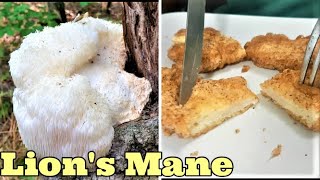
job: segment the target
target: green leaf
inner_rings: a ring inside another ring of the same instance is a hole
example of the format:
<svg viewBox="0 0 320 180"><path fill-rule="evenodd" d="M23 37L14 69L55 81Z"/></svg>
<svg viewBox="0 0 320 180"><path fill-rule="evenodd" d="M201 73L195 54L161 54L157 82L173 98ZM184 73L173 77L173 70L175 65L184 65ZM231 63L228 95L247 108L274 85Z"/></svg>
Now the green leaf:
<svg viewBox="0 0 320 180"><path fill-rule="evenodd" d="M12 5L14 5L14 3L10 2L5 2L4 5L4 9L8 9L7 10L11 9Z"/></svg>
<svg viewBox="0 0 320 180"><path fill-rule="evenodd" d="M20 4L14 8L14 12L20 13L24 12L29 9L29 5L27 4Z"/></svg>
<svg viewBox="0 0 320 180"><path fill-rule="evenodd" d="M6 81L10 79L10 75L9 71L4 71L0 76L0 81L2 82Z"/></svg>
<svg viewBox="0 0 320 180"><path fill-rule="evenodd" d="M25 24L25 28L31 27L35 25L35 22L33 21L27 21Z"/></svg>
<svg viewBox="0 0 320 180"><path fill-rule="evenodd" d="M18 15L17 18L19 20L24 20L25 19L24 14L20 14L22 15Z"/></svg>
<svg viewBox="0 0 320 180"><path fill-rule="evenodd" d="M8 18L9 21L15 21L16 19L15 15L10 15Z"/></svg>
<svg viewBox="0 0 320 180"><path fill-rule="evenodd" d="M56 21L52 20L49 20L45 21L47 24L47 26L53 27L59 24L56 23Z"/></svg>
<svg viewBox="0 0 320 180"><path fill-rule="evenodd" d="M49 14L48 15L48 19L53 20L59 17L55 14L51 13Z"/></svg>
<svg viewBox="0 0 320 180"><path fill-rule="evenodd" d="M37 177L27 176L23 176L19 177L20 179L25 180L35 180L36 178Z"/></svg>
<svg viewBox="0 0 320 180"><path fill-rule="evenodd" d="M13 31L18 32L20 32L21 28L21 25L20 24L16 24L13 26L11 26L13 30Z"/></svg>
<svg viewBox="0 0 320 180"><path fill-rule="evenodd" d="M39 14L38 12L31 10L29 10L28 13L25 14L30 18L34 18L32 17L37 18L41 18L40 12Z"/></svg>
<svg viewBox="0 0 320 180"><path fill-rule="evenodd" d="M2 27L0 27L0 37L2 37L6 32L6 28Z"/></svg>
<svg viewBox="0 0 320 180"><path fill-rule="evenodd" d="M91 3L89 2L79 2L81 7L84 7L89 5Z"/></svg>
<svg viewBox="0 0 320 180"><path fill-rule="evenodd" d="M0 58L4 57L5 53L4 55L4 47L2 46L0 46Z"/></svg>
<svg viewBox="0 0 320 180"><path fill-rule="evenodd" d="M32 28L35 30L39 30L39 31L43 30L44 27L40 25L37 25Z"/></svg>
<svg viewBox="0 0 320 180"><path fill-rule="evenodd" d="M12 28L13 27L6 27L5 30L6 28L6 33L11 36L14 35L15 32L14 31Z"/></svg>
<svg viewBox="0 0 320 180"><path fill-rule="evenodd" d="M21 37L22 36L25 36L33 32L35 30L31 29L22 29L20 32Z"/></svg>

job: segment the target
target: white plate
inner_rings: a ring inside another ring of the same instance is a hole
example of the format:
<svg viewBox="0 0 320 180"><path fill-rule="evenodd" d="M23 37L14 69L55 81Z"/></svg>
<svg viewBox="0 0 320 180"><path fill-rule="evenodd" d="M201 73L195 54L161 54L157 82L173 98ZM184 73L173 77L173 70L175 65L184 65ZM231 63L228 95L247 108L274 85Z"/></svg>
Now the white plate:
<svg viewBox="0 0 320 180"><path fill-rule="evenodd" d="M176 156L183 159L191 153L195 151L199 151L199 156L206 156L210 161L219 156L227 156L234 162L234 172L228 177L242 177L246 176L259 177L319 177L319 133L315 133L308 130L299 124L294 124L295 121L283 110L279 109L276 105L261 96L260 91L259 84L277 74L277 71L264 69L256 67L252 62L247 61L238 64L232 65L205 75L206 78L215 79L237 76L242 76L248 81L248 86L253 92L257 94L260 100L255 109L251 109L240 115L226 121L221 125L210 131L206 134L194 139L181 139L174 135L169 138L161 134L160 144L160 148L163 153L163 158L170 156ZM294 38L299 35L309 35L317 19L293 18L286 18L251 16L212 14L205 14L205 27L213 27L227 35L237 39L243 45L257 35L262 35L269 32L286 34L290 38ZM186 13L171 13L162 15L162 26L161 30L162 34L161 53L162 66L171 67L172 62L167 56L167 51L171 44L171 39L176 31L186 26ZM283 145L281 155L270 160L272 150L279 144ZM248 65L252 68L246 73L241 73L242 65ZM237 135L235 129L241 129Z"/></svg>

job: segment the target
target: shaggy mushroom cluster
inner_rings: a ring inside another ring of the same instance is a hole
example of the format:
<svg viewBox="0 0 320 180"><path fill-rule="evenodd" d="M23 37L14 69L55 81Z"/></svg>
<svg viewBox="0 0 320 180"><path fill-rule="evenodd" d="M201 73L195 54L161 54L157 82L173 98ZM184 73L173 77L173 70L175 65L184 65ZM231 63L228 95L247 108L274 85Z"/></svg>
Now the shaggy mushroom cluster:
<svg viewBox="0 0 320 180"><path fill-rule="evenodd" d="M59 158L77 156L87 157L88 151L95 151L97 157L106 155L112 144L114 133L113 125L138 118L149 97L151 90L151 84L144 78L140 78L124 71L126 56L123 38L122 25L99 19L89 17L76 22L65 23L53 28L47 27L41 32L32 33L25 38L19 49L13 52L9 62L11 74L16 87L13 94L13 104L14 112L22 139L27 148L36 152L38 157L51 156Z"/></svg>

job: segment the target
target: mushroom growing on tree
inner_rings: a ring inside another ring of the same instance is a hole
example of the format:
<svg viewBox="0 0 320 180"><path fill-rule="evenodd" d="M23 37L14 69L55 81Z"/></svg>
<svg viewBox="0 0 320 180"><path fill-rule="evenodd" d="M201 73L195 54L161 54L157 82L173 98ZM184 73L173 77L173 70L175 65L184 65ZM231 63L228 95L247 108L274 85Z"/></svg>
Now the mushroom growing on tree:
<svg viewBox="0 0 320 180"><path fill-rule="evenodd" d="M23 142L29 150L33 150L37 153L37 157L53 156L58 158L80 156L87 158L88 151L94 151L97 158L106 155L112 144L114 133L113 125L133 120L139 117L142 110L149 99L151 88L149 81L144 78L139 78L134 75L124 71L126 57L122 25L99 19L89 17L76 22L64 23L54 28L46 27L43 31L30 34L24 39L19 49L13 52L9 62L11 74L16 87L13 94L13 108Z"/></svg>

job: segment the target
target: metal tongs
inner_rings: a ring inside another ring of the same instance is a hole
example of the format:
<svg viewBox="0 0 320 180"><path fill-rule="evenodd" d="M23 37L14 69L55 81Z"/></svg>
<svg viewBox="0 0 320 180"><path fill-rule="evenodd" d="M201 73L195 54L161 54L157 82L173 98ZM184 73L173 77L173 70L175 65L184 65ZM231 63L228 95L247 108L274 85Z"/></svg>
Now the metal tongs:
<svg viewBox="0 0 320 180"><path fill-rule="evenodd" d="M318 18L318 20L313 30L309 41L306 50L300 76L300 84L306 83L305 82L306 76L308 67L311 61L311 57L315 49L317 42L320 38L320 18ZM319 50L316 57L315 61L313 63L311 74L309 80L306 84L313 86L317 72L319 70L320 58L320 50Z"/></svg>
<svg viewBox="0 0 320 180"><path fill-rule="evenodd" d="M179 103L183 105L187 102L191 95L194 86L196 82L202 58L203 34L204 26L205 6L206 0L188 0L187 19L187 29L185 43L185 51L183 65L182 79L181 82L179 98Z"/></svg>

